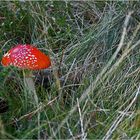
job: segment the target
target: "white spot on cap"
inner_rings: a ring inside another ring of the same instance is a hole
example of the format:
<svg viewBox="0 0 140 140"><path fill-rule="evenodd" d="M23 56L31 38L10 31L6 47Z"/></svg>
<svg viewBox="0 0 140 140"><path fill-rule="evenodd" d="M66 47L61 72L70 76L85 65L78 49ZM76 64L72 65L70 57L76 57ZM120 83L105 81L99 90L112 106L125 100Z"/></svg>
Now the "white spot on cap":
<svg viewBox="0 0 140 140"><path fill-rule="evenodd" d="M6 56L9 57L10 55L10 53L8 52L3 56L6 57Z"/></svg>
<svg viewBox="0 0 140 140"><path fill-rule="evenodd" d="M13 53L15 53L19 51L19 48L15 48L13 51Z"/></svg>

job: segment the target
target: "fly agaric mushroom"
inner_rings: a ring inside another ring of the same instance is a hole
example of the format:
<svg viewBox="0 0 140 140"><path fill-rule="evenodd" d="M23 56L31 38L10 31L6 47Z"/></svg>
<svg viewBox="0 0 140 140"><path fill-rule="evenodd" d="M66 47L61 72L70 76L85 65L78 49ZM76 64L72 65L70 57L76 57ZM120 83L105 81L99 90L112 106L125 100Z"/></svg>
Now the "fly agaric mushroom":
<svg viewBox="0 0 140 140"><path fill-rule="evenodd" d="M36 48L30 45L23 45L19 44L21 45L17 45L6 53L3 57L1 62L3 66L7 66L11 65L15 66L19 68L33 70L38 70L48 68L51 64L51 62L49 56L46 55Z"/></svg>
<svg viewBox="0 0 140 140"><path fill-rule="evenodd" d="M49 56L46 55L36 48L34 46L30 45L24 45L21 44L17 45L13 48L8 51L3 57L1 63L4 66L11 66L9 65L15 66L24 70L24 69L31 70L39 70L47 68L50 66L51 66L51 62ZM24 73L24 82L25 86L28 91L30 96L32 99L31 103L32 102L33 102L36 108L39 104L38 101L38 97L36 91L33 79L32 78L32 73L30 73L31 76L27 76L27 73ZM38 111L37 117L38 123L38 127L40 127L40 114ZM40 132L38 130L38 137L40 136Z"/></svg>
<svg viewBox="0 0 140 140"><path fill-rule="evenodd" d="M23 71L24 75L24 82L25 86L28 90L28 91L32 98L33 96L33 100L35 100L35 104L37 107L38 103L38 99L35 88L33 78L32 80L32 75L31 71L27 71L30 70L39 70L47 68L50 66L51 66L51 62L49 56L46 55L36 48L34 46L26 44L24 45L20 44L18 45L17 45L13 48L8 51L2 58L1 64L6 67L7 66L11 66L9 65L15 66L24 70L25 68L25 71Z"/></svg>

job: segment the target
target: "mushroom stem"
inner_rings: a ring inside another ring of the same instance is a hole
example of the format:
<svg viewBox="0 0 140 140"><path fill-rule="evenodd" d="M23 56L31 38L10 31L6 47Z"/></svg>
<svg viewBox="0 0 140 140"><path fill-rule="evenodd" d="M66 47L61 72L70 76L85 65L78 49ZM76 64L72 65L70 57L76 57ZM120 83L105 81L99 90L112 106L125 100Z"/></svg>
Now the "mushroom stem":
<svg viewBox="0 0 140 140"><path fill-rule="evenodd" d="M36 91L34 82L32 76L33 76L31 71L24 71L23 69L24 80L24 84L27 90L30 97L31 99L32 97L32 102L35 101L34 104L35 107L39 106L38 105L38 97Z"/></svg>
<svg viewBox="0 0 140 140"><path fill-rule="evenodd" d="M36 108L39 107L39 103L38 98L36 91L34 82L32 77L33 77L32 71L24 71L23 69L24 83L26 90L27 88L28 94L30 97L32 101L33 103L34 101L34 105ZM40 112L38 112L37 117L38 123L38 127L40 127ZM38 131L38 140L40 137L40 131Z"/></svg>

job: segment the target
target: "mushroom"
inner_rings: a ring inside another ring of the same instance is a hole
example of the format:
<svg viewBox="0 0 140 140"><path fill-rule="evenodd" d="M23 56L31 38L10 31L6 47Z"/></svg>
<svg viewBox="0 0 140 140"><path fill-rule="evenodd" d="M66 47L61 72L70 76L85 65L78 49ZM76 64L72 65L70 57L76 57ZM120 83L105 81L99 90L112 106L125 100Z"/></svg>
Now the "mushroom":
<svg viewBox="0 0 140 140"><path fill-rule="evenodd" d="M33 100L35 100L35 105L38 106L38 99L35 88L33 78L32 80L32 75L31 70L38 70L45 69L51 66L51 62L50 58L35 47L31 45L25 44L18 44L13 48L8 51L2 58L1 64L6 67L11 65L19 68L26 71L22 71L24 72L24 83L26 87L27 88L30 95L32 97L31 95L33 94ZM29 72L31 73L26 73Z"/></svg>
<svg viewBox="0 0 140 140"><path fill-rule="evenodd" d="M21 44L17 45L13 48L8 51L2 58L1 64L6 67L11 65L17 67L21 69L23 69L24 78L24 82L26 89L27 89L31 99L35 106L36 107L38 107L39 106L37 93L36 92L34 82L32 78L32 71L30 70L38 70L45 69L51 66L51 62L50 58L35 47L31 45L27 44ZM40 127L40 113L39 111L37 115L38 127ZM38 138L40 138L40 131L38 131ZM31 73L26 73L29 72Z"/></svg>
<svg viewBox="0 0 140 140"><path fill-rule="evenodd" d="M32 46L27 44L28 45L24 45L20 44L18 45L17 45L13 48L8 51L3 57L1 62L3 66L7 66L11 65L15 66L19 68L33 70L38 70L48 68L51 64L51 62L49 56L46 55L36 48Z"/></svg>

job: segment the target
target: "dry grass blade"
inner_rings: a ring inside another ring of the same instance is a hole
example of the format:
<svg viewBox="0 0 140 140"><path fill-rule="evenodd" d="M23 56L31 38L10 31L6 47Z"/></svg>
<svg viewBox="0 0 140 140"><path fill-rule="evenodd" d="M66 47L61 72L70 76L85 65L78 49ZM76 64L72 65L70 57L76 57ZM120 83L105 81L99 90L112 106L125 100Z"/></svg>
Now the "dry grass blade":
<svg viewBox="0 0 140 140"><path fill-rule="evenodd" d="M127 108L123 111L123 114L120 114L113 122L113 123L110 128L107 132L104 138L102 139L106 140L110 139L110 137L117 127L121 122L130 109L133 105L137 99L140 93L140 86L139 86L136 92L132 93L134 94L134 96L131 102Z"/></svg>
<svg viewBox="0 0 140 140"><path fill-rule="evenodd" d="M88 94L89 96L92 91L97 85L98 81L102 78L103 74L107 71L108 68L116 57L121 48L122 48L126 33L126 28L129 22L129 20L131 16L131 14L134 12L129 12L125 19L124 24L124 26L120 42L118 47L114 54L111 58L109 62L108 63L97 77L95 81L89 85L89 86L84 93L83 92L79 100L79 105L87 96ZM71 115L75 112L77 108L77 103L70 111L68 115L66 117L61 123L57 129L54 134L54 138L55 136L58 132L59 132L61 128L68 120Z"/></svg>

